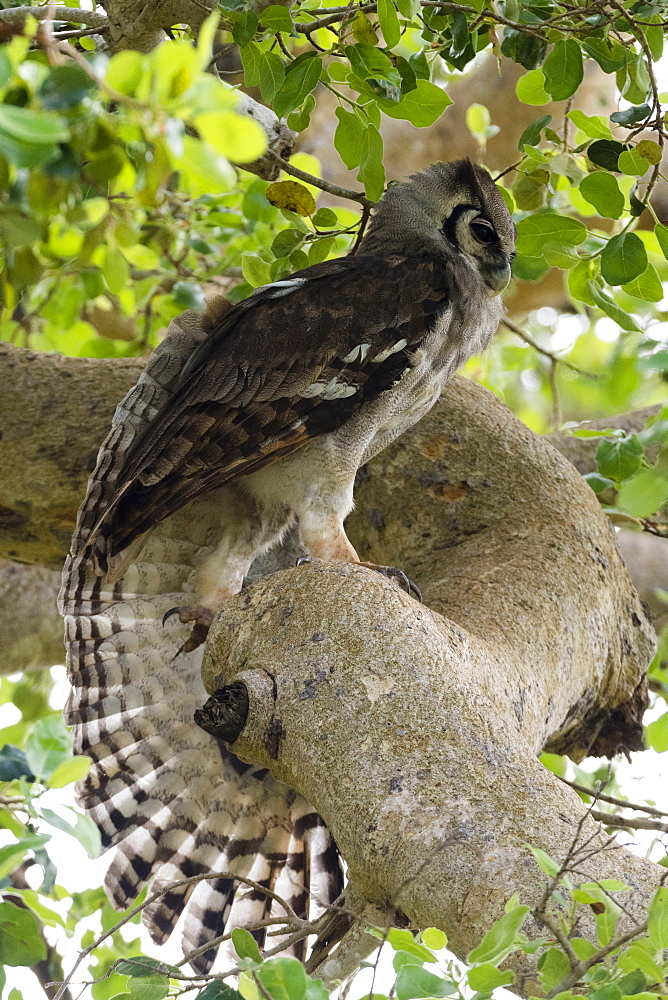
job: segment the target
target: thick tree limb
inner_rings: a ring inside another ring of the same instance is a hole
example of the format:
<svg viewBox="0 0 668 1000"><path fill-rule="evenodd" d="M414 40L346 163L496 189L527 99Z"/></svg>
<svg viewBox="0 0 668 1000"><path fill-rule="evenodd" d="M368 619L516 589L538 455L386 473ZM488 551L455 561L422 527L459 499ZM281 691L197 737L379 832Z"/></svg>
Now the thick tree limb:
<svg viewBox="0 0 668 1000"><path fill-rule="evenodd" d="M15 565L5 569L2 603L6 617L0 620L0 632L9 638L14 654L5 661L9 672L20 669L22 649L28 656L23 662L33 667L62 662L61 627L55 615L47 613L35 641L36 613L52 607L58 588L58 575L68 548L76 514L98 446L106 434L116 403L136 380L143 364L140 360L98 360L74 358L28 351L0 343L0 556L57 571L52 576ZM629 560L636 584L656 614L665 608L653 594L657 587L668 588L668 559L664 562L668 542L625 531L620 541ZM554 434L549 439L585 472L594 468L595 442ZM286 553L271 552L263 565L270 571L293 564L299 552L293 547ZM638 429L644 425L646 410L605 420L601 423ZM370 513L371 521L354 529L360 537L378 532ZM456 449L442 451L448 465ZM31 599L31 587L38 586L38 601ZM437 513L441 505L434 503L432 510ZM371 497L368 510L376 509ZM462 418L469 423L471 414ZM631 549L639 547L637 556Z"/></svg>
<svg viewBox="0 0 668 1000"><path fill-rule="evenodd" d="M462 957L478 941L515 890L535 907L544 877L524 847L527 841L562 860L582 823L601 851L582 863L580 880L613 876L632 884L629 912L639 918L663 870L618 848L611 852L578 797L536 762L542 748L582 756L638 743L637 715L644 702L642 677L653 649L653 634L621 561L612 530L589 488L562 457L518 422L500 402L479 386L457 379L436 409L368 465L357 490L358 507L349 524L362 558L400 566L422 587L428 607L419 605L369 569L316 563L264 579L224 606L212 627L205 655L204 677L210 691L240 680L249 690L249 721L232 748L244 759L268 767L276 777L297 788L323 813L345 857L357 892L380 909L396 905L417 927L434 924L447 930L453 950ZM523 992L534 988L532 968L525 964ZM334 960L324 971L331 977L341 971ZM536 924L528 928L533 937L543 932ZM280 731L279 741L264 738Z"/></svg>

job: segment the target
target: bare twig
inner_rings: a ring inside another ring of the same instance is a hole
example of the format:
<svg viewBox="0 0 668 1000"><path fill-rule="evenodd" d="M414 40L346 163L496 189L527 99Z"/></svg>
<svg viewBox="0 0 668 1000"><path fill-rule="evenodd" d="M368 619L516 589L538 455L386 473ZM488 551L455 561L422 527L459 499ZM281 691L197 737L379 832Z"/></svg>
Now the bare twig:
<svg viewBox="0 0 668 1000"><path fill-rule="evenodd" d="M668 833L668 823L663 823L659 821L640 817L630 818L604 812L600 810L592 809L591 814L593 818L607 826L622 829L640 829L651 830L664 833Z"/></svg>
<svg viewBox="0 0 668 1000"><path fill-rule="evenodd" d="M80 952L70 972L60 987L53 1000L62 1000L75 972L83 960L104 941L160 897L179 888L195 884L199 882L220 879L230 879L249 887L264 894L276 902L284 909L289 920L294 920L295 924L301 920L296 914L288 902L267 887L246 877L227 871L205 873L172 882L147 896L145 900L127 912L115 925L104 932L94 941ZM211 947L210 942L207 947Z"/></svg>
<svg viewBox="0 0 668 1000"><path fill-rule="evenodd" d="M265 155L280 165L286 173L333 195L358 202L370 210L375 203L370 200L361 192L349 190L305 172L297 168L274 152L269 150Z"/></svg>
<svg viewBox="0 0 668 1000"><path fill-rule="evenodd" d="M560 781L568 785L576 791L586 794L595 800L598 800L622 807L644 812L659 817L668 816L668 812L664 812L646 804L632 803L620 798L606 794L601 791L591 789L584 785L561 776L557 775Z"/></svg>
<svg viewBox="0 0 668 1000"><path fill-rule="evenodd" d="M506 317L502 321L503 325L530 346L554 363L562 364L568 368L585 377L596 380L600 378L598 374L589 372L562 358L545 348L539 345L532 337Z"/></svg>

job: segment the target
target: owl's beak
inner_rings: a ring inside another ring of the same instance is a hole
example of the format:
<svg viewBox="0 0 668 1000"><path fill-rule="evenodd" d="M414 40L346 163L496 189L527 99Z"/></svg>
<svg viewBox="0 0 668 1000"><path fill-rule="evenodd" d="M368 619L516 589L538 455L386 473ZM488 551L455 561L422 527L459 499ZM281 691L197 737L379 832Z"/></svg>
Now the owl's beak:
<svg viewBox="0 0 668 1000"><path fill-rule="evenodd" d="M511 268L509 263L504 262L501 264L491 264L483 268L483 276L485 283L490 290L490 295L498 295L506 288L510 280L511 274Z"/></svg>

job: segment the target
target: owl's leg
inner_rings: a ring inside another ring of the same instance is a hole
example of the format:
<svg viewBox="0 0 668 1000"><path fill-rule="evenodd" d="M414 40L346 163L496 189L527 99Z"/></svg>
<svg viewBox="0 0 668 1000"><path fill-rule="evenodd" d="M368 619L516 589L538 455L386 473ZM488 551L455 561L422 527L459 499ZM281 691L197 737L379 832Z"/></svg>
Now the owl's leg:
<svg viewBox="0 0 668 1000"><path fill-rule="evenodd" d="M345 533L344 520L352 507L352 487L348 506L346 494L329 496L329 501L339 499L339 504L325 506L320 503L313 503L299 509L299 530L302 541L311 556L325 561L340 560L358 564L374 570L394 581L411 595L421 602L422 598L419 588L398 568L361 561L356 551Z"/></svg>
<svg viewBox="0 0 668 1000"><path fill-rule="evenodd" d="M196 605L171 609L164 618L163 623L171 614L177 614L182 623L193 623L192 633L177 653L190 652L205 641L214 616L221 604L242 589L244 579L255 559L279 541L295 519L288 507L280 505L261 507L239 487L233 486L220 491L224 515L221 533L215 548L202 560L195 573Z"/></svg>

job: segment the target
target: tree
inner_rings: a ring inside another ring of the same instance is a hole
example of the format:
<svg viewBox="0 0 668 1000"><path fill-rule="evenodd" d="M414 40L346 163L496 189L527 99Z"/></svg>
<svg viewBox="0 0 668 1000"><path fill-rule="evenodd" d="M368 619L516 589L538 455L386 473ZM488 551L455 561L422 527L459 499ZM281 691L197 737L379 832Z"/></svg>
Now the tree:
<svg viewBox="0 0 668 1000"><path fill-rule="evenodd" d="M439 129L454 94L485 52L516 75L517 111L504 114L503 135L516 133L517 155L497 177L518 226L517 289L563 271L574 322L564 347L567 324L553 308L528 313L519 304L486 357L471 364L433 413L367 467L352 520L354 541L370 560L402 565L422 585L423 608L363 568L296 567L290 545L259 569L272 572L221 610L206 647L204 678L213 697L207 712L242 756L302 791L326 818L344 854L351 878L345 899L317 925L321 971L329 982L344 977L374 947L370 926L396 950L398 1000L456 994L461 975L451 966L452 982L428 971L447 931L453 951L472 965L467 981L481 998L510 981L521 994L570 992L577 983L602 1000L617 1000L662 985L668 894L661 866L620 850L596 824L665 829L664 818L626 819L605 775L578 771L587 807L557 775L566 773L563 756L609 755L640 747L653 633L621 560L607 518L631 528L625 548L666 546L668 413L660 407L668 354L662 333L662 281L668 277L668 234L662 213L665 122L655 67L663 47L665 7L637 1L582 5L388 0L353 7L106 1L105 12L36 6L0 10L0 239L2 242L2 551L12 636L5 670L33 669L20 680L3 678L3 697L22 710L21 720L0 733L1 816L16 842L1 849L0 955L5 964L34 966L42 984L63 978L43 927L61 921L53 900L66 896L47 857L49 824L66 828L95 850L91 821L79 816L73 827L41 803L43 789L63 786L85 773L48 701L49 678L35 669L54 662L53 617L35 609L35 580L46 597L53 593L90 466L117 403L170 321L223 291L234 301L252 288L354 247L385 184L383 137L393 144L392 128ZM182 966L161 966L126 943L106 903L105 942L92 942L93 996L152 996L205 985L205 978L184 979ZM234 940L246 998L324 996L298 963L280 956L264 961L251 937L237 931ZM338 156L355 179L323 179L313 156L293 152L297 134L323 131L317 109L336 99L333 147L322 157L325 177L334 175ZM585 68L619 89L624 104L607 115L585 111ZM466 112L470 141L483 157L498 111L475 102ZM72 897L65 923L71 928L103 904L101 887ZM552 437L568 462L534 431L558 430L563 420L602 419ZM648 687L664 699L668 687L660 654L651 662ZM653 721L647 738L660 751L668 748L668 712ZM281 755L272 756L261 736L280 717ZM272 659L276 691L268 692L256 667ZM38 864L45 872L39 893L29 888L24 873ZM201 996L233 998L222 980L211 980ZM241 97L223 81L240 72L250 93ZM314 930L288 914L287 931L298 937ZM178 523L207 518L206 501ZM338 691L317 679L337 669ZM529 429L488 391L502 394Z"/></svg>

